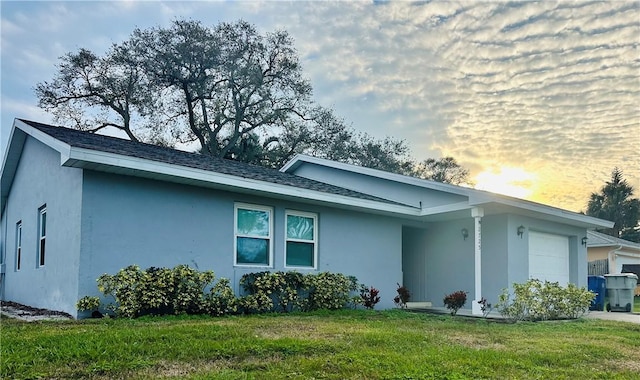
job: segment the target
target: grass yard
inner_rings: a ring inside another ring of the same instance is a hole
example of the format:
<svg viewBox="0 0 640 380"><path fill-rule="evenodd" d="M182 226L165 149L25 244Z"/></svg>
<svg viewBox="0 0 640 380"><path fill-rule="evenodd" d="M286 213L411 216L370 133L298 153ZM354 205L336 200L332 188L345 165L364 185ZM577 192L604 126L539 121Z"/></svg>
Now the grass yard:
<svg viewBox="0 0 640 380"><path fill-rule="evenodd" d="M88 378L101 379L124 378L142 379L161 378L212 379L407 379L547 378L552 379L637 378L640 371L640 325L592 320L507 324L467 318L412 313L399 311L345 311L304 314L241 316L218 318L191 316L121 319L28 323L3 318L1 322L0 361L0 378Z"/></svg>

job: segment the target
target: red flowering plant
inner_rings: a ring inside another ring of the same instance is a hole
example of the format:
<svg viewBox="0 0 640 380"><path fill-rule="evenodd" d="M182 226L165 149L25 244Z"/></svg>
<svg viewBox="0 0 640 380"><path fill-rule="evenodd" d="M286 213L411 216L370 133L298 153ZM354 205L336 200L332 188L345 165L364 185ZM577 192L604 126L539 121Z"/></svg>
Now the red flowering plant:
<svg viewBox="0 0 640 380"><path fill-rule="evenodd" d="M461 291L457 291L445 296L443 300L445 306L451 311L451 315L456 315L457 311L465 305L467 297L467 292Z"/></svg>

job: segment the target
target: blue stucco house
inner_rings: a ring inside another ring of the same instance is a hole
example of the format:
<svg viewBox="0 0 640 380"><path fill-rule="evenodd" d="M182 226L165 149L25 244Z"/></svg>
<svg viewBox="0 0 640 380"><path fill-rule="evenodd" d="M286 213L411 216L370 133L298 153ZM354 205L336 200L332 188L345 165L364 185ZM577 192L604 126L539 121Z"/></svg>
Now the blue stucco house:
<svg viewBox="0 0 640 380"><path fill-rule="evenodd" d="M612 227L610 222L535 203L489 193L306 156L297 156L279 171L121 139L16 119L3 157L1 177L1 214L0 251L2 274L0 288L2 299L77 314L74 303L84 295L97 295L96 278L103 273L113 273L132 263L145 268L186 264L230 279L237 292L239 279L244 273L267 270L328 271L351 275L381 290L381 308L392 308L397 283L403 283L412 293L412 300L441 306L443 295L459 290L467 291L472 299L486 298L494 303L503 288L533 277L587 286L587 252L583 239L589 229ZM476 302L467 303L474 313L481 313Z"/></svg>

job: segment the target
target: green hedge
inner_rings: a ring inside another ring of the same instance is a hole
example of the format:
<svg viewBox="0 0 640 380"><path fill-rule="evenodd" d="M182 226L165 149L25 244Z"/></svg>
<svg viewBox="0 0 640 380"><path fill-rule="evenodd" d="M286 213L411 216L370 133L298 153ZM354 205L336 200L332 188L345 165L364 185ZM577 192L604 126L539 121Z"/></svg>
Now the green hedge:
<svg viewBox="0 0 640 380"><path fill-rule="evenodd" d="M334 310L363 303L362 298L354 294L358 286L356 277L326 272L314 274L303 274L296 272L261 272L245 274L239 282L245 294L238 298L234 293L227 278L222 278L216 282L213 271L199 271L184 265L178 265L172 269L151 267L142 271L136 264L122 269L114 275L104 274L97 279L98 289L106 298L112 298L114 302L106 305L101 304L99 297L84 297L77 302L78 310L96 310L100 308L117 316L133 318L144 315L189 314L208 314L214 316L243 313L306 311L322 309Z"/></svg>

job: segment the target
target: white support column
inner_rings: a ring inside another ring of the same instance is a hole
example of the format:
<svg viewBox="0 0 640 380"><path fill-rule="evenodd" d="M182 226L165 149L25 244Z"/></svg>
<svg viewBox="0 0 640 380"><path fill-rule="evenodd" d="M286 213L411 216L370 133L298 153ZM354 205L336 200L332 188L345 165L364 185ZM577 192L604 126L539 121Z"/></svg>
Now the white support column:
<svg viewBox="0 0 640 380"><path fill-rule="evenodd" d="M474 235L475 241L475 247L474 251L475 261L474 267L475 271L475 286L474 299L472 302L472 315L482 315L481 305L478 302L482 297L481 283L482 285L481 255L482 251L481 246L481 220L484 215L484 210L481 208L473 208L471 211L471 215L474 219L474 223L475 231Z"/></svg>

